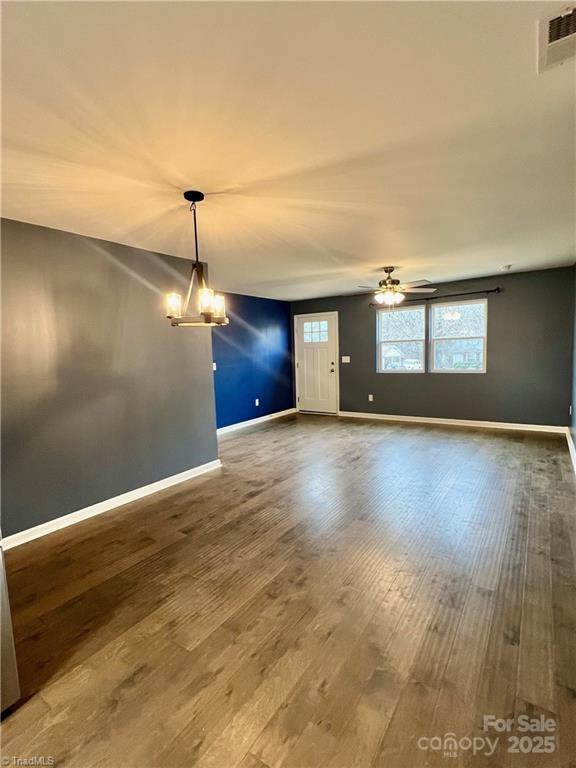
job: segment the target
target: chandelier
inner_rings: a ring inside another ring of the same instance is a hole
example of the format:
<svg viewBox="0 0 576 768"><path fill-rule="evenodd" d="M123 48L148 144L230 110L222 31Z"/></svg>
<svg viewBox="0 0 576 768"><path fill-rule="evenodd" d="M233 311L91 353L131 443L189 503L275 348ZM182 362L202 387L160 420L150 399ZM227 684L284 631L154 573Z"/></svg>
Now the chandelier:
<svg viewBox="0 0 576 768"><path fill-rule="evenodd" d="M196 205L204 199L204 193L197 191L191 190L184 192L184 197L190 204L190 210L193 215L195 254L195 259L192 263L191 273L187 293L183 302L181 294L175 293L166 294L166 315L172 326L183 327L206 327L225 326L229 324L229 320L226 315L225 298L223 294L217 294L209 287L205 278L205 266L199 260Z"/></svg>

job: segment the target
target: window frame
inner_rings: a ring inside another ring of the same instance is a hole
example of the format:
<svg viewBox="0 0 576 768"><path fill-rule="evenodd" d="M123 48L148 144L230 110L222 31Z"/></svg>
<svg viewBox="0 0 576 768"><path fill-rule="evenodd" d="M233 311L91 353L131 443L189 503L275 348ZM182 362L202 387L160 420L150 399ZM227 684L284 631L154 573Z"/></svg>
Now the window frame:
<svg viewBox="0 0 576 768"><path fill-rule="evenodd" d="M393 308L388 308L380 307L376 312L376 372L379 374L423 374L427 372L427 316L425 304L418 304L414 306L396 306ZM422 339L408 339L384 340L380 339L380 317L382 313L390 312L411 311L418 310L422 311L423 319L423 335ZM418 342L422 344L422 368L410 370L408 369L384 369L381 365L382 360L381 347L384 344L404 343L402 342Z"/></svg>
<svg viewBox="0 0 576 768"><path fill-rule="evenodd" d="M485 297L478 299L472 299L459 301L439 302L430 302L428 323L429 331L429 364L428 368L430 373L441 374L486 374L487 370L488 319L488 299ZM484 304L484 336L449 336L438 338L434 338L434 324L433 313L436 308L460 306L464 304ZM437 341L458 340L483 340L483 348L482 369L441 369L435 367L435 345Z"/></svg>

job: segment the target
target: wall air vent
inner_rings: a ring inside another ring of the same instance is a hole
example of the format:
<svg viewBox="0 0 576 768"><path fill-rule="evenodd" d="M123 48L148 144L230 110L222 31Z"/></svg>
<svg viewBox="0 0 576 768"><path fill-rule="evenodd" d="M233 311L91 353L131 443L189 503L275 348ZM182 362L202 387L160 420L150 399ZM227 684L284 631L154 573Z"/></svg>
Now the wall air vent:
<svg viewBox="0 0 576 768"><path fill-rule="evenodd" d="M574 58L576 54L576 6L567 8L541 19L539 23L539 42L538 71L541 73Z"/></svg>

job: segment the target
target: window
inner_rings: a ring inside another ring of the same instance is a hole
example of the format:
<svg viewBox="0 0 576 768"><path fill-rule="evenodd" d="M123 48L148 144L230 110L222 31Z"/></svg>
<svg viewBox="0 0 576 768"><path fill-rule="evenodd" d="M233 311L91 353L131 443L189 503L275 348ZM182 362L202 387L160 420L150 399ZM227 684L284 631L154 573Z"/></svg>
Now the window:
<svg viewBox="0 0 576 768"><path fill-rule="evenodd" d="M328 320L323 320L321 321L305 321L303 324L303 337L304 343L311 343L328 342Z"/></svg>
<svg viewBox="0 0 576 768"><path fill-rule="evenodd" d="M487 300L468 301L445 304L435 304L431 306L430 329L431 351L430 349L431 372L458 373L485 373L486 367Z"/></svg>
<svg viewBox="0 0 576 768"><path fill-rule="evenodd" d="M381 373L411 373L424 372L425 368L424 358L425 346L425 306L419 306L413 308L405 307L388 310L380 310L377 314L377 339L378 353L377 370Z"/></svg>

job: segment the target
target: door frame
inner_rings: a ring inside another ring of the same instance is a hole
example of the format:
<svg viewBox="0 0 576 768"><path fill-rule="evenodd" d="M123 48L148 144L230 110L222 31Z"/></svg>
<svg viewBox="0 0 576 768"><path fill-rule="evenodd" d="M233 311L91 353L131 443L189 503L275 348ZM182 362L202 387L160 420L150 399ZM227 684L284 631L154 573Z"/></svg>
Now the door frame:
<svg viewBox="0 0 576 768"><path fill-rule="evenodd" d="M294 352L294 371L296 406L296 410L300 413L299 400L298 369L298 356L300 349L301 342L297 330L297 322L298 318L313 318L331 316L335 319L336 339L335 371L336 379L336 412L309 412L329 416L338 415L340 411L340 394L339 371L340 362L339 345L339 315L338 311L327 311L325 312L299 313L294 315L293 320Z"/></svg>

